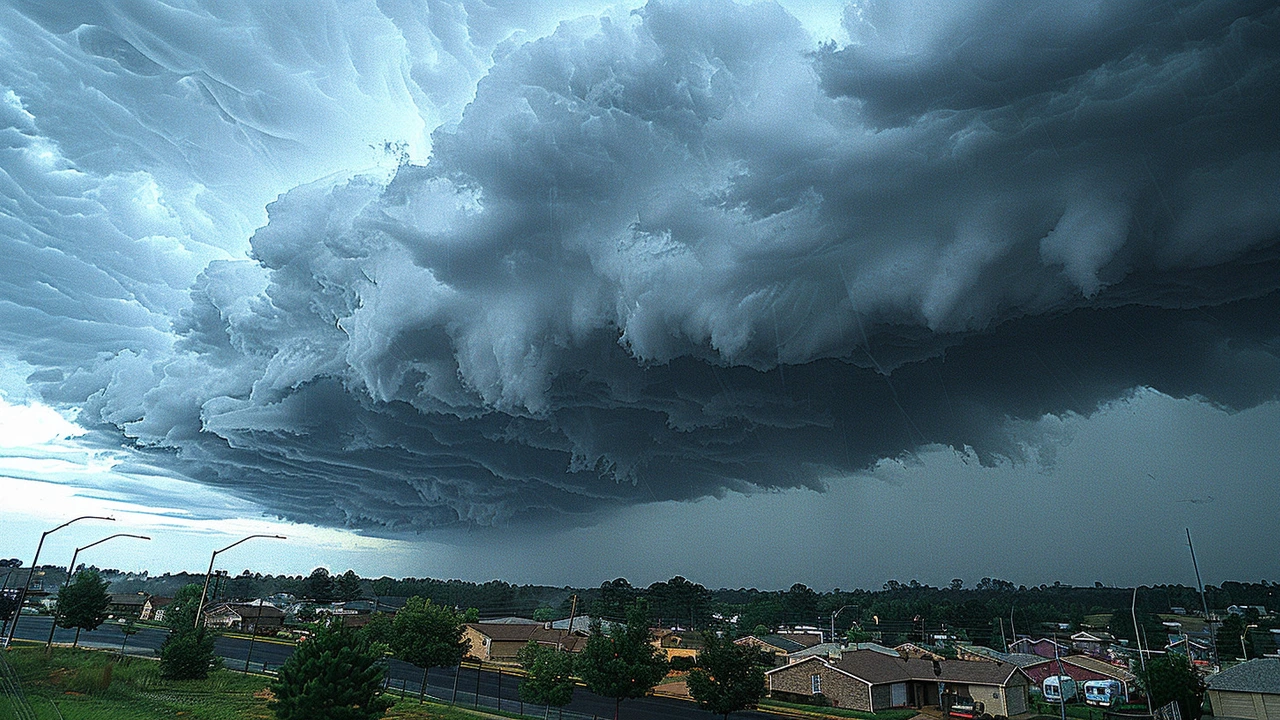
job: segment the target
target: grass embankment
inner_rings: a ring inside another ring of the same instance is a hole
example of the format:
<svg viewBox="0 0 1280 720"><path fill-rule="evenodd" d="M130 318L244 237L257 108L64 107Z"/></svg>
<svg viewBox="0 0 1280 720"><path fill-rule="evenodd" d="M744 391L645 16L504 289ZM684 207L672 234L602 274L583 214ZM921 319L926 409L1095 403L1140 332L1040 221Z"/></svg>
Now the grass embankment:
<svg viewBox="0 0 1280 720"><path fill-rule="evenodd" d="M57 647L47 659L42 648L19 646L5 653L5 658L14 669L30 706L39 720L170 720L176 717L192 720L270 720L274 717L269 708L268 677L243 674L224 669L215 671L206 680L178 681L161 679L157 662L142 658L117 659L112 653ZM430 703L419 705L412 698L400 701L385 717L389 720L473 720L494 716ZM14 711L7 698L0 694L0 718L14 717Z"/></svg>
<svg viewBox="0 0 1280 720"><path fill-rule="evenodd" d="M861 720L908 720L918 714L917 710L909 709L886 710L875 713L848 709L829 707L822 707L784 702L765 698L759 705L759 709L765 711L776 710L790 715L803 714L818 718L830 717L851 718L857 718Z"/></svg>

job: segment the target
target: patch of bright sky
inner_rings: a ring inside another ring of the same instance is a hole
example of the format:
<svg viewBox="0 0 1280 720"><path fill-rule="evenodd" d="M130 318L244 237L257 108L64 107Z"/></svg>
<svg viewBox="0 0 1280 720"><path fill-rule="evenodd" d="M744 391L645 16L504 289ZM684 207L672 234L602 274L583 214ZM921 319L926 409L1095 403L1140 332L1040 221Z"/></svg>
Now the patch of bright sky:
<svg viewBox="0 0 1280 720"><path fill-rule="evenodd" d="M265 516L259 506L235 496L137 464L127 451L106 452L84 445L77 440L85 431L51 407L32 401L12 403L0 396L0 517L6 531L0 537L0 557L16 557L29 564L41 532L80 515L111 515L117 522L82 521L48 537L40 563L65 562L73 549L119 531L151 536L151 543L124 538L92 549L83 560L97 566L158 572L201 569L211 551L251 534L280 534L288 541L261 540L241 547L225 558L225 569L297 574L321 565L341 571L349 567L371 577L394 572L428 544L370 537L345 530L285 522Z"/></svg>

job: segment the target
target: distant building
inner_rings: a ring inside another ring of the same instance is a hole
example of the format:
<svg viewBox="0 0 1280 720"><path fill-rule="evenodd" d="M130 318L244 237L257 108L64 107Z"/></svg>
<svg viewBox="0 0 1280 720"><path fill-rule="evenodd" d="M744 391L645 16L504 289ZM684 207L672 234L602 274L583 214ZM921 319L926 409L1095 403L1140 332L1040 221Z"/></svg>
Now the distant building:
<svg viewBox="0 0 1280 720"><path fill-rule="evenodd" d="M1115 642L1115 637L1109 633L1098 631L1082 631L1070 636L1071 646L1074 650L1094 657L1103 658L1107 657L1111 647Z"/></svg>
<svg viewBox="0 0 1280 720"><path fill-rule="evenodd" d="M1115 680L1120 683L1122 696L1127 700L1137 681L1137 677L1127 669L1087 655L1073 655L1056 659L1043 659L1032 665L1024 666L1023 670L1038 687L1049 676L1068 675L1080 685L1089 680Z"/></svg>
<svg viewBox="0 0 1280 720"><path fill-rule="evenodd" d="M152 596L147 598L143 605L139 616L141 620L148 621L163 622L166 608L171 605L174 599L167 597Z"/></svg>
<svg viewBox="0 0 1280 720"><path fill-rule="evenodd" d="M221 603L204 610L204 619L206 626L222 628L257 634L273 633L283 626L285 612L263 600L244 603Z"/></svg>
<svg viewBox="0 0 1280 720"><path fill-rule="evenodd" d="M775 634L767 634L758 636L753 635L744 637L734 641L737 645L754 648L760 651L774 656L774 661L776 665L786 664L786 657L791 653L802 650L809 646L804 645L792 639Z"/></svg>
<svg viewBox="0 0 1280 720"><path fill-rule="evenodd" d="M1021 638L1012 643L1009 649L1011 653L1017 653L1032 654L1047 658L1051 658L1066 655L1071 652L1071 648L1067 645L1048 638L1033 640L1029 638Z"/></svg>
<svg viewBox="0 0 1280 720"><path fill-rule="evenodd" d="M144 593L129 593L125 594L110 594L107 610L108 614L115 617L130 617L135 618L139 617L148 598Z"/></svg>

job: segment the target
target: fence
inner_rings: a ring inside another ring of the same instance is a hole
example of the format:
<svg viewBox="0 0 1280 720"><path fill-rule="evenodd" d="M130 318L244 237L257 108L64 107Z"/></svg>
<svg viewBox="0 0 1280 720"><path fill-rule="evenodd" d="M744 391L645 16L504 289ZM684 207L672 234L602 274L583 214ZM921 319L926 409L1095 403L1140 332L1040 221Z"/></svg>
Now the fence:
<svg viewBox="0 0 1280 720"><path fill-rule="evenodd" d="M448 705L494 710L550 720L604 720L601 716L526 702L518 699L469 691L459 683L462 666L457 666L452 688L428 685L424 694L421 682L406 677L393 679L389 671L384 686L385 691L391 694L397 694L403 698L417 697ZM518 683L520 676L512 675L503 676L500 669L495 675L500 687L502 678L506 677L513 683ZM467 666L477 673L476 684L479 684L479 673L483 671L483 666Z"/></svg>

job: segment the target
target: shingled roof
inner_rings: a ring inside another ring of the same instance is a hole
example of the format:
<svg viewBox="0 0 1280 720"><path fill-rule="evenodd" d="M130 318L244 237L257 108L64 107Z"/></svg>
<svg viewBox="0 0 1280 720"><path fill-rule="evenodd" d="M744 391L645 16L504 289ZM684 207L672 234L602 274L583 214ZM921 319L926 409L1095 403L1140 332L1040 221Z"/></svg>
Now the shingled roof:
<svg viewBox="0 0 1280 720"><path fill-rule="evenodd" d="M1211 690L1273 694L1280 695L1280 658L1261 658L1245 662L1227 669L1208 678L1207 685Z"/></svg>
<svg viewBox="0 0 1280 720"><path fill-rule="evenodd" d="M833 665L848 673L873 684L897 682L908 680L936 681L972 684L1005 685L1020 668L1011 663L957 660L950 659L936 662L930 660L894 658L869 649L844 653Z"/></svg>

